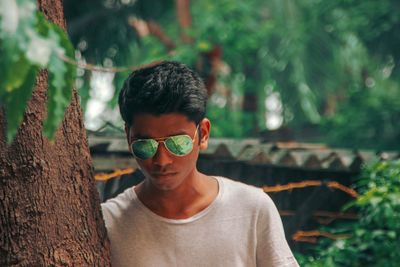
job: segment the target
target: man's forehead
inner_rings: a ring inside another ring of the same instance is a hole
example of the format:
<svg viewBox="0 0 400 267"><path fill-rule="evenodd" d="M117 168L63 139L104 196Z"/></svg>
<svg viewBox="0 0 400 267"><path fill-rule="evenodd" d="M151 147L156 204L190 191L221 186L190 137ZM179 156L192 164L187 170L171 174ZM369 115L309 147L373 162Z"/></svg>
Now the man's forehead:
<svg viewBox="0 0 400 267"><path fill-rule="evenodd" d="M188 119L187 116L177 113L171 113L159 115L147 114L138 114L133 117L132 124L130 128L130 133L135 136L146 137L161 137L174 135L181 134L187 134L193 131L192 128L196 127L196 124Z"/></svg>

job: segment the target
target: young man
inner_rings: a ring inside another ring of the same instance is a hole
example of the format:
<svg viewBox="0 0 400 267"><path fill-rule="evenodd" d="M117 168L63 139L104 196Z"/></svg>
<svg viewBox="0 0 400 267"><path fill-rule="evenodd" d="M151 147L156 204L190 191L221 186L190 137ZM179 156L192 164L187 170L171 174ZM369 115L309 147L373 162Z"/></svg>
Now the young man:
<svg viewBox="0 0 400 267"><path fill-rule="evenodd" d="M281 220L273 202L262 190L221 177L208 176L198 171L196 165L200 150L206 150L211 126L209 119L205 118L207 94L204 84L198 75L181 63L173 62L164 62L132 72L126 81L119 96L120 111L125 124L125 130L129 147L145 177L145 181L101 205L111 245L112 266L152 266L156 267L173 266L229 266L268 266L272 267L298 266L286 242Z"/></svg>

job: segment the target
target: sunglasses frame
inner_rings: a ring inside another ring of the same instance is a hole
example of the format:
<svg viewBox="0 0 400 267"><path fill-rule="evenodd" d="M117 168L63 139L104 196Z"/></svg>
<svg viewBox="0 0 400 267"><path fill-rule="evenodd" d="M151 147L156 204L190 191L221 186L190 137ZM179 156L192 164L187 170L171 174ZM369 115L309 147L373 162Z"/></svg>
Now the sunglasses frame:
<svg viewBox="0 0 400 267"><path fill-rule="evenodd" d="M131 145L130 143L131 152L135 158L137 158L141 160L146 160L152 158L156 154L159 147L160 143L163 143L164 146L168 152L175 156L181 157L186 156L192 152L193 148L193 144L196 138L199 128L200 124L197 124L193 139L190 135L186 134L176 135L164 137L154 138L148 138L136 139L132 140ZM186 136L191 139L192 143L192 146L190 150L187 154L182 155L178 155L172 152L165 143L169 138L176 137L178 136ZM134 153L133 144L140 141L146 141L149 140L153 140L157 142L157 146L154 153L151 157L144 159L143 159L139 157Z"/></svg>

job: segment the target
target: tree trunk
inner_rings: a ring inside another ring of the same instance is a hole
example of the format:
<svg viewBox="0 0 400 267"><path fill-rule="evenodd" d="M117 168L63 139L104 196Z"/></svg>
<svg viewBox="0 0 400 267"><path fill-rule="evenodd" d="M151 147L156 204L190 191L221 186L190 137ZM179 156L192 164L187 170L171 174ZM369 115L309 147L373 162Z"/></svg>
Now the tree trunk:
<svg viewBox="0 0 400 267"><path fill-rule="evenodd" d="M37 77L36 87L26 109L23 122L12 145L6 145L5 130L6 125L4 110L0 110L0 266L110 266L109 245L99 203L99 199L94 180L90 155L77 94L74 90L72 102L65 114L64 120L57 132L54 142L47 140L42 134L43 121L46 117L47 71L41 71ZM47 18L65 28L62 4L61 0L39 0L39 6Z"/></svg>

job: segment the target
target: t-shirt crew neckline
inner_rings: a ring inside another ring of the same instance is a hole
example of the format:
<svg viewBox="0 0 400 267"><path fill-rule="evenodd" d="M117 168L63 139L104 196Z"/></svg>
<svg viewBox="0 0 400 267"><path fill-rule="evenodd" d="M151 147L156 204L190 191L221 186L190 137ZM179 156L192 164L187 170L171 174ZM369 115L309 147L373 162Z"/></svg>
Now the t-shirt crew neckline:
<svg viewBox="0 0 400 267"><path fill-rule="evenodd" d="M130 191L129 189L130 194L129 195L132 200L133 201L137 203L140 209L141 209L148 215L159 221L160 221L172 224L184 224L193 222L197 220L198 220L206 215L216 206L217 206L221 199L223 195L224 187L223 181L220 177L216 177L212 176L217 180L218 184L218 193L215 199L210 204L210 205L203 210L196 214L188 218L182 219L171 219L163 217L157 214L152 211L142 203L138 197L133 186Z"/></svg>

